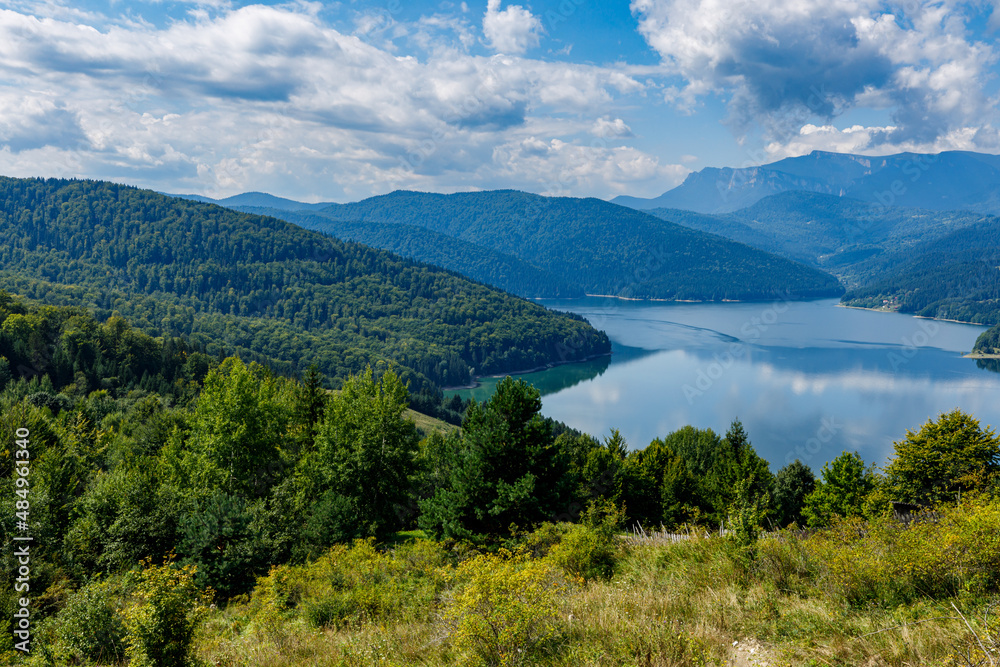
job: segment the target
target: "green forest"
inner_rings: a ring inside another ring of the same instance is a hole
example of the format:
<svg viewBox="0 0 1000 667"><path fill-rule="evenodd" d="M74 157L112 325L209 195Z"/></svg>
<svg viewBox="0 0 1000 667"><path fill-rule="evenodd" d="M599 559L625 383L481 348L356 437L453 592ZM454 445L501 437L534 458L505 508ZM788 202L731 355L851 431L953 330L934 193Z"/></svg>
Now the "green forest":
<svg viewBox="0 0 1000 667"><path fill-rule="evenodd" d="M560 277L537 267L510 254L489 249L480 245L412 224L398 224L387 222L372 223L363 221L335 220L320 213L239 206L239 210L284 219L306 228L321 231L340 239L353 241L446 268L516 295L528 298L540 297L561 298L583 297L586 291L571 277Z"/></svg>
<svg viewBox="0 0 1000 667"><path fill-rule="evenodd" d="M658 664L709 664L746 631L690 607L657 608L722 585L724 599L743 600L739 618L758 635L786 643L791 656L809 654L797 635L828 636L833 626L808 626L835 612L838 628L863 629L937 617L946 602L972 613L1000 590L1000 538L993 527L999 512L1000 439L958 409L901 436L890 464L879 470L847 451L816 474L797 460L773 474L736 418L725 435L689 426L634 450L614 431L601 441L542 418L538 390L507 377L488 401L465 405L461 429L423 433L405 416L410 394L397 372L362 370L330 392L315 365L296 379L233 356L219 360L183 337L151 337L115 314L103 320L77 307L41 305L0 293L0 430L3 434L0 531L5 545L30 532L30 574L0 582L0 655L19 663L15 622L24 596L30 596L31 664L107 665L286 664L640 664L644 656L657 656ZM890 637L840 650L843 664L860 664L867 651L899 650L908 665L973 644L954 629L905 648ZM890 519L893 499L936 508L941 520L906 529ZM647 545L622 539L623 528L686 532L688 540ZM20 571L13 548L0 555L5 572ZM785 612L774 606L773 595L788 596ZM699 537L722 528L726 538ZM765 537L786 526L783 539ZM771 611L754 607L771 598Z"/></svg>
<svg viewBox="0 0 1000 667"><path fill-rule="evenodd" d="M788 295L803 298L840 295L843 291L836 279L825 272L710 234L659 220L653 216L596 199L545 197L517 191L478 192L447 195L400 191L350 204L339 204L311 212L271 211L275 215L312 229L359 240L445 266L526 297L553 297L581 292L637 298L700 300L765 300ZM435 248L435 239L446 245L448 237L479 247L473 252L459 256L446 249ZM510 275L514 258L535 268L516 280ZM415 237L415 228L429 230L426 238Z"/></svg>
<svg viewBox="0 0 1000 667"><path fill-rule="evenodd" d="M182 336L210 356L237 354L286 373L303 370L313 362L334 382L368 367L390 366L417 391L468 383L473 375L512 372L609 353L608 338L575 316L552 311L449 272L354 243L344 242L280 221L104 182L1 178L0 185L0 278L9 291L50 304L87 307L104 319L116 311L136 327L152 335Z"/></svg>

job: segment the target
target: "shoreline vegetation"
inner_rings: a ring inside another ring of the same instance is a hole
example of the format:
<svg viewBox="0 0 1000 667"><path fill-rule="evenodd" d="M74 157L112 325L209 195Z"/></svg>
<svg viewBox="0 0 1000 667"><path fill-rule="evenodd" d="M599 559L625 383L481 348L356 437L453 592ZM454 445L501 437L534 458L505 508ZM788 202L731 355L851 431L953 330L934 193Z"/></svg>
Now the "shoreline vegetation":
<svg viewBox="0 0 1000 667"><path fill-rule="evenodd" d="M528 369L519 371L513 371L505 373L480 375L474 377L474 382L470 384L459 386L455 386L441 387L441 391L454 391L466 389L475 389L481 386L479 380L488 379L503 378L509 376L515 377L521 375L548 370L563 365L589 362L599 358L612 356L613 352L609 351L607 352L594 354L585 358L554 362Z"/></svg>
<svg viewBox="0 0 1000 667"><path fill-rule="evenodd" d="M919 319L924 319L936 321L947 322L977 326L988 328L992 325L947 318L938 318L901 312L897 309L885 308L886 307L872 308L838 303L835 307L863 310L873 312L906 315Z"/></svg>

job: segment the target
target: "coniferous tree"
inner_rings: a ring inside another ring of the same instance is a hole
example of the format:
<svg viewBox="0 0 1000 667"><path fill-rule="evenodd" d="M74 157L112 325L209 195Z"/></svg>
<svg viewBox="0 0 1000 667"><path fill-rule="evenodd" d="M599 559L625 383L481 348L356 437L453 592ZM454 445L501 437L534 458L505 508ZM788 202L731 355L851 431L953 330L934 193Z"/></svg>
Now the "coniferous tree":
<svg viewBox="0 0 1000 667"><path fill-rule="evenodd" d="M421 502L420 526L435 535L481 541L495 539L508 533L512 525L528 528L558 512L561 503L566 501L560 480L566 467L554 442L549 424L540 416L541 402L539 392L523 381L507 377L499 383L493 396L482 404L473 402L468 409L462 428L462 444L447 485L430 498Z"/></svg>

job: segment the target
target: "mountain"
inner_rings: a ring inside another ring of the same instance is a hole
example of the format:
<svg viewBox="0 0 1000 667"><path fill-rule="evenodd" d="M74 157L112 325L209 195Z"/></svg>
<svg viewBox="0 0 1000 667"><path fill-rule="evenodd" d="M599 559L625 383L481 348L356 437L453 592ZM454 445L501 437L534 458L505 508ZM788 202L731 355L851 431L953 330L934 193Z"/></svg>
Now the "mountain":
<svg viewBox="0 0 1000 667"><path fill-rule="evenodd" d="M829 271L850 284L855 271L852 267L873 257L906 249L944 236L956 230L981 222L989 216L969 211L941 211L903 207L885 207L851 198L803 191L790 191L766 197L746 208L729 213L713 215L673 209L653 209L650 213L666 220L722 236Z"/></svg>
<svg viewBox="0 0 1000 667"><path fill-rule="evenodd" d="M249 192L220 199L216 199L194 194L174 194L169 196L205 203L217 204L228 208L247 207L265 208L284 211L299 211L318 210L330 206L332 202L324 202L311 204L275 196L267 193L255 192Z"/></svg>
<svg viewBox="0 0 1000 667"><path fill-rule="evenodd" d="M0 288L53 305L87 306L103 319L117 311L146 333L183 336L211 354L236 354L270 363L283 371L301 370L315 361L326 376L343 378L370 366L394 365L414 389L467 382L471 375L510 372L609 352L609 339L578 317L557 313L455 274L359 244L341 241L271 217L256 216L107 182L0 178Z"/></svg>
<svg viewBox="0 0 1000 667"><path fill-rule="evenodd" d="M410 249L419 260L439 262L455 271L470 270L442 252L440 246L450 238L499 254L508 263L512 257L535 268L536 276L552 275L552 282L532 284L519 293L524 296L550 296L563 285L578 286L587 293L643 298L702 300L742 300L765 299L788 294L799 298L838 295L843 292L835 278L823 272L714 235L665 222L651 215L596 199L551 198L515 191L464 193L447 195L400 191L350 204L332 205L305 217L292 211L281 216L313 229L336 235L348 233L381 246L402 250L403 237L413 238L413 227L435 233L433 240L413 244ZM468 275L485 282L496 280L485 265ZM355 223L349 230L344 223Z"/></svg>
<svg viewBox="0 0 1000 667"><path fill-rule="evenodd" d="M554 275L508 254L500 252L415 225L339 220L314 212L301 211L297 212L255 207L233 207L240 211L277 217L309 229L318 230L344 240L354 241L458 272L475 280L523 297L580 297L586 294L580 284Z"/></svg>
<svg viewBox="0 0 1000 667"><path fill-rule="evenodd" d="M879 308L887 305L900 311L924 316L996 325L1000 322L1000 219L991 217L932 240L869 260L854 267L859 285L845 294L843 301L848 305Z"/></svg>
<svg viewBox="0 0 1000 667"><path fill-rule="evenodd" d="M655 198L617 197L613 202L641 210L661 208L681 209L712 214L732 212L752 205L766 197L788 191L801 191L848 197L886 207L900 206L939 210L966 210L993 214L1000 213L1000 156L962 151L951 151L933 155L909 153L876 157L815 151L805 156L784 159L767 165L743 168L707 168L689 175L681 185Z"/></svg>

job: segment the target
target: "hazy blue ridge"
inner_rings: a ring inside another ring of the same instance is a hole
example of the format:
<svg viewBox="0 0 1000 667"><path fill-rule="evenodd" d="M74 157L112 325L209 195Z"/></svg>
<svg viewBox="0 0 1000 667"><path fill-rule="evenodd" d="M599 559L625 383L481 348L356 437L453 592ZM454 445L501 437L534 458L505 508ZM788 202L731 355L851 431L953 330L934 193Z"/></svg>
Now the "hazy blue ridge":
<svg viewBox="0 0 1000 667"><path fill-rule="evenodd" d="M221 199L214 199L200 195L190 194L173 194L163 193L169 196L205 203L211 203L229 208L252 207L265 208L283 211L302 211L319 210L329 206L331 202L309 203L301 202L260 192L247 192Z"/></svg>
<svg viewBox="0 0 1000 667"><path fill-rule="evenodd" d="M612 202L639 209L673 208L705 213L728 213L747 207L768 196L789 191L813 192L852 198L886 207L900 206L940 210L966 210L993 214L1000 213L1000 156L963 151L949 151L934 155L907 153L889 156L876 157L815 151L805 156L784 159L767 165L742 168L706 168L688 175L682 184L655 198L617 197Z"/></svg>

